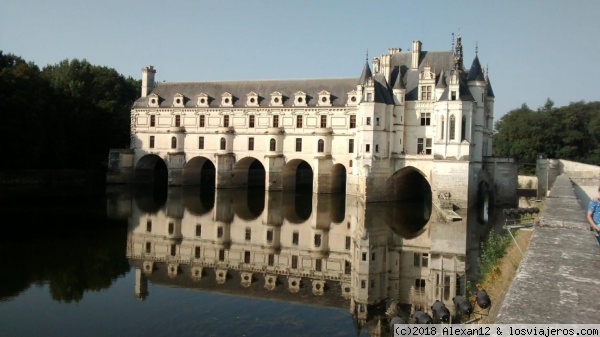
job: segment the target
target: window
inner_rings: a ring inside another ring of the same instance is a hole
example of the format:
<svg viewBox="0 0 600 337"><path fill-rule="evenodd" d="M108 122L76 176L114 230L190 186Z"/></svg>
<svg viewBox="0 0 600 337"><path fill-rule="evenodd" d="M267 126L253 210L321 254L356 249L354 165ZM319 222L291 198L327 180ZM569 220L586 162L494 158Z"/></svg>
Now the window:
<svg viewBox="0 0 600 337"><path fill-rule="evenodd" d="M440 120L440 139L444 139L445 123L444 116L442 116Z"/></svg>
<svg viewBox="0 0 600 337"><path fill-rule="evenodd" d="M366 125L370 126L371 124L371 117L367 117L366 120Z"/></svg>
<svg viewBox="0 0 600 337"><path fill-rule="evenodd" d="M375 152L378 153L379 153L379 148L377 143L375 146Z"/></svg>
<svg viewBox="0 0 600 337"><path fill-rule="evenodd" d="M349 261L345 261L344 272L346 274L351 274L351 263Z"/></svg>
<svg viewBox="0 0 600 337"><path fill-rule="evenodd" d="M150 118L150 125L151 127L155 127L156 123L156 119L155 115L151 115Z"/></svg>
<svg viewBox="0 0 600 337"><path fill-rule="evenodd" d="M423 126L429 126L431 123L431 113L421 113L420 116L420 125Z"/></svg>
<svg viewBox="0 0 600 337"><path fill-rule="evenodd" d="M195 249L195 255L194 255L196 259L200 258L201 254L201 248L200 246L196 246Z"/></svg>
<svg viewBox="0 0 600 337"><path fill-rule="evenodd" d="M451 140L455 140L455 116L453 115L450 116L449 129L449 139Z"/></svg>
<svg viewBox="0 0 600 337"><path fill-rule="evenodd" d="M376 281L372 280L370 282L370 287L373 288L375 287L375 282Z"/></svg>
<svg viewBox="0 0 600 337"><path fill-rule="evenodd" d="M222 238L223 236L223 226L219 226L217 229L217 238Z"/></svg>
<svg viewBox="0 0 600 337"><path fill-rule="evenodd" d="M432 152L432 139L430 138L418 138L417 143L417 153L420 154L431 154Z"/></svg>
<svg viewBox="0 0 600 337"><path fill-rule="evenodd" d="M296 231L293 232L292 240L292 244L294 245L298 245L299 243L299 233Z"/></svg>
<svg viewBox="0 0 600 337"><path fill-rule="evenodd" d="M366 288L366 280L361 280L361 288L364 289Z"/></svg>
<svg viewBox="0 0 600 337"><path fill-rule="evenodd" d="M421 100L431 100L432 98L432 86L422 86L421 89Z"/></svg>
<svg viewBox="0 0 600 337"><path fill-rule="evenodd" d="M254 149L254 137L249 137L248 142L248 149L249 151L253 151Z"/></svg>
<svg viewBox="0 0 600 337"><path fill-rule="evenodd" d="M450 296L450 276L445 276L444 279L444 298L445 300L449 300Z"/></svg>
<svg viewBox="0 0 600 337"><path fill-rule="evenodd" d="M181 117L180 115L176 115L175 118L175 126L179 127L181 124Z"/></svg>
<svg viewBox="0 0 600 337"><path fill-rule="evenodd" d="M366 145L365 149L366 153L370 153L370 144L366 144Z"/></svg>
<svg viewBox="0 0 600 337"><path fill-rule="evenodd" d="M273 266L274 264L274 254L269 254L268 257L268 264L269 266Z"/></svg>
<svg viewBox="0 0 600 337"><path fill-rule="evenodd" d="M201 226L202 225L198 224L197 223L195 231L195 235L196 237L200 237L201 235Z"/></svg>
<svg viewBox="0 0 600 337"><path fill-rule="evenodd" d="M371 261L375 261L376 257L376 253L374 252L372 252L371 255Z"/></svg>
<svg viewBox="0 0 600 337"><path fill-rule="evenodd" d="M244 263L249 264L250 262L250 258L251 256L250 251L245 251L244 254Z"/></svg>
<svg viewBox="0 0 600 337"><path fill-rule="evenodd" d="M322 259L316 259L315 268L316 271L321 272L322 270Z"/></svg>
<svg viewBox="0 0 600 337"><path fill-rule="evenodd" d="M224 249L220 249L219 252L219 261L224 261L225 259L225 253Z"/></svg>
<svg viewBox="0 0 600 337"><path fill-rule="evenodd" d="M303 126L303 116L299 115L297 116L296 117L296 127L298 128L302 128Z"/></svg>
<svg viewBox="0 0 600 337"><path fill-rule="evenodd" d="M417 291L424 291L425 289L425 280L423 279L416 279L415 282L415 287Z"/></svg>
<svg viewBox="0 0 600 337"><path fill-rule="evenodd" d="M429 155L432 154L432 138L426 138L425 149L425 153Z"/></svg>
<svg viewBox="0 0 600 337"><path fill-rule="evenodd" d="M146 226L147 224L146 229L146 230L149 234L152 230L152 221L150 220L148 220Z"/></svg>
<svg viewBox="0 0 600 337"><path fill-rule="evenodd" d="M245 230L245 239L246 241L250 241L251 239L251 228L247 227Z"/></svg>
<svg viewBox="0 0 600 337"><path fill-rule="evenodd" d="M428 253L414 253L414 262L413 262L415 267L428 267L428 260L429 258Z"/></svg>
<svg viewBox="0 0 600 337"><path fill-rule="evenodd" d="M177 148L177 141L176 137L172 137L171 140L171 148L173 149Z"/></svg>
<svg viewBox="0 0 600 337"><path fill-rule="evenodd" d="M255 117L256 116L253 115L249 116L249 126L250 128L254 128L255 126Z"/></svg>
<svg viewBox="0 0 600 337"><path fill-rule="evenodd" d="M324 141L321 139L319 139L318 142L318 152L324 152Z"/></svg>
<svg viewBox="0 0 600 337"><path fill-rule="evenodd" d="M225 127L229 127L229 115L225 115L223 121L223 126Z"/></svg>
<svg viewBox="0 0 600 337"><path fill-rule="evenodd" d="M321 117L320 115L320 127L322 128L326 128L327 126L327 117L326 115L322 115Z"/></svg>
<svg viewBox="0 0 600 337"><path fill-rule="evenodd" d="M174 224L173 222L169 222L168 227L168 234L171 235L174 233Z"/></svg>
<svg viewBox="0 0 600 337"><path fill-rule="evenodd" d="M350 236L346 236L345 241L345 248L346 250L350 250L351 246L351 238Z"/></svg>
<svg viewBox="0 0 600 337"><path fill-rule="evenodd" d="M314 246L318 248L319 247L321 246L321 235L319 234L315 234L314 237Z"/></svg>
<svg viewBox="0 0 600 337"><path fill-rule="evenodd" d="M376 119L376 125L379 126L380 124L380 120L378 116Z"/></svg>
<svg viewBox="0 0 600 337"><path fill-rule="evenodd" d="M461 132L461 141L466 139L466 116L464 116L462 117Z"/></svg>
<svg viewBox="0 0 600 337"><path fill-rule="evenodd" d="M155 144L155 136L150 136L149 139L149 148L154 148Z"/></svg>
<svg viewBox="0 0 600 337"><path fill-rule="evenodd" d="M364 252L362 254L362 261L367 261L367 254L368 253Z"/></svg>
<svg viewBox="0 0 600 337"><path fill-rule="evenodd" d="M350 139L348 145L348 152L350 153L354 153L354 139Z"/></svg>
<svg viewBox="0 0 600 337"><path fill-rule="evenodd" d="M298 265L298 256L296 255L292 255L292 259L291 266L292 269L297 269Z"/></svg>
<svg viewBox="0 0 600 337"><path fill-rule="evenodd" d="M176 244L172 244L170 247L170 255L172 256L176 256L177 251L177 247Z"/></svg>
<svg viewBox="0 0 600 337"><path fill-rule="evenodd" d="M349 167L353 167L353 163L351 159L349 162Z"/></svg>
<svg viewBox="0 0 600 337"><path fill-rule="evenodd" d="M273 239L273 230L271 229L269 229L266 234L266 238L268 243L272 243Z"/></svg>
<svg viewBox="0 0 600 337"><path fill-rule="evenodd" d="M202 136L200 136L198 140L198 149L204 149L204 137Z"/></svg>
<svg viewBox="0 0 600 337"><path fill-rule="evenodd" d="M220 141L220 148L221 150L225 150L226 148L226 140L225 138L221 138Z"/></svg>
<svg viewBox="0 0 600 337"><path fill-rule="evenodd" d="M356 117L355 115L351 115L350 118L350 126L351 130L352 128L356 128Z"/></svg>
<svg viewBox="0 0 600 337"><path fill-rule="evenodd" d="M278 115L274 115L273 118L273 127L279 127L279 117Z"/></svg>
<svg viewBox="0 0 600 337"><path fill-rule="evenodd" d="M456 91L451 91L451 100L455 100L457 99L457 95Z"/></svg>
<svg viewBox="0 0 600 337"><path fill-rule="evenodd" d="M276 140L272 138L270 141L270 151L276 151Z"/></svg>
<svg viewBox="0 0 600 337"><path fill-rule="evenodd" d="M372 93L367 93L366 103L367 102L371 102L372 100Z"/></svg>
<svg viewBox="0 0 600 337"><path fill-rule="evenodd" d="M296 138L296 152L301 152L302 150L302 139L300 138Z"/></svg>
<svg viewBox="0 0 600 337"><path fill-rule="evenodd" d="M201 127L205 127L205 117L206 116L202 115L199 118L199 126Z"/></svg>
<svg viewBox="0 0 600 337"><path fill-rule="evenodd" d="M151 253L151 242L146 242L145 247L146 254L147 253Z"/></svg>

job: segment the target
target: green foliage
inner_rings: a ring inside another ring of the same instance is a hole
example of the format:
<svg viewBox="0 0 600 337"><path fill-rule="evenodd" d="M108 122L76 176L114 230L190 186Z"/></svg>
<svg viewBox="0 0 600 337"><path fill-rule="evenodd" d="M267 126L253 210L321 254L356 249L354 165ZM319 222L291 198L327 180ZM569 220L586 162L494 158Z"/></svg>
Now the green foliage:
<svg viewBox="0 0 600 337"><path fill-rule="evenodd" d="M16 55L0 53L0 117L3 122L0 126L0 149L7 159L1 162L0 169L99 168L105 162L109 147L122 148L128 146L129 140L130 107L138 95L139 81L123 77L113 69L93 65L85 60L64 60L55 65L50 65L41 70L32 63L28 63Z"/></svg>
<svg viewBox="0 0 600 337"><path fill-rule="evenodd" d="M563 107L555 107L553 101L548 99L545 104L536 111L532 110L524 103L520 108L511 111L498 120L495 125L496 132L494 136L493 151L495 156L508 157L513 157L521 164L534 164L538 155L548 158L558 158L582 162L596 165L600 165L600 142L600 102L575 102ZM520 173L525 174L532 173L534 169L533 165L520 167Z"/></svg>
<svg viewBox="0 0 600 337"><path fill-rule="evenodd" d="M478 260L481 281L491 272L496 265L499 259L503 257L511 241L511 238L509 233L502 235L498 234L493 231L491 231L486 241L482 242L481 254Z"/></svg>

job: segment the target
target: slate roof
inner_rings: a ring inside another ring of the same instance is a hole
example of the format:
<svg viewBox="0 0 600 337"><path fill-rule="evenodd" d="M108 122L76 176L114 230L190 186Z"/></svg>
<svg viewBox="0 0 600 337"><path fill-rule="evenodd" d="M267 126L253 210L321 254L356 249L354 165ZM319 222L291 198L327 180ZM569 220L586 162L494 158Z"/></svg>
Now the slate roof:
<svg viewBox="0 0 600 337"><path fill-rule="evenodd" d="M172 107L172 99L178 93L185 95L184 105L188 108L195 108L197 103L197 95L204 93L209 96L209 107L214 108L220 107L222 94L227 92L233 95L233 108L245 107L247 94L253 92L258 94L259 107L269 107L272 92L280 92L283 96L283 107L293 107L295 92L302 91L306 93L307 106L317 106L319 93L324 90L328 91L331 95L331 106L345 106L348 98L347 93L356 89L357 77L350 78L306 79L284 80L225 81L203 82L162 82L157 84L150 94L154 93L161 97L160 108ZM149 96L140 98L134 102L133 108L147 108Z"/></svg>
<svg viewBox="0 0 600 337"><path fill-rule="evenodd" d="M476 59L474 59L468 74L467 81L485 81L485 77L484 76L482 67L480 63L477 54L475 58Z"/></svg>

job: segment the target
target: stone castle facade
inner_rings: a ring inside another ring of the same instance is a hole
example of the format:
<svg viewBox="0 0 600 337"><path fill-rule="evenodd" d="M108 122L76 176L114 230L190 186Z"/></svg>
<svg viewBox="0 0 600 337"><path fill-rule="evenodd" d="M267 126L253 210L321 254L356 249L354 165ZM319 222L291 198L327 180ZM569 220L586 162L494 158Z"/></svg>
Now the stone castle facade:
<svg viewBox="0 0 600 337"><path fill-rule="evenodd" d="M426 197L430 192L438 204L453 204L463 207L474 205L481 191L494 200L507 203L516 203L516 170L511 160L491 157L494 105L495 98L490 81L476 55L469 69L464 68L461 36L451 50L425 52L420 41L413 41L410 52L395 48L365 64L360 77L325 79L155 83L153 66L143 67L141 96L131 109L131 149L114 150L110 153L108 182L149 182L157 166L164 167L169 185L195 185L211 181L217 189L259 186L271 191L296 189L302 185L317 193L343 192L362 197L366 202Z"/></svg>

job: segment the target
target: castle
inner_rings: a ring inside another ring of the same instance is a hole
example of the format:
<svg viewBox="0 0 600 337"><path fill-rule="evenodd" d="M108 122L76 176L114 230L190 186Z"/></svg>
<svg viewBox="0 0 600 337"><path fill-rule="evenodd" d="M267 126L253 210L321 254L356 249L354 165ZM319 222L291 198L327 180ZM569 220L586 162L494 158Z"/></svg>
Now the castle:
<svg viewBox="0 0 600 337"><path fill-rule="evenodd" d="M322 79L154 83L155 70L151 65L143 68L141 97L134 103L131 112L131 145L129 150L110 150L108 183L151 182L163 173L169 185L211 185L217 188L235 188L258 187L271 191L308 188L317 193L343 193L359 196L366 202L428 198L433 195L436 205L473 206L478 198L508 203L516 203L516 169L512 160L491 157L494 105L494 92L477 55L467 70L464 65L461 39L459 35L451 51L423 51L421 41L413 41L409 51L394 48L366 63L359 77Z"/></svg>

